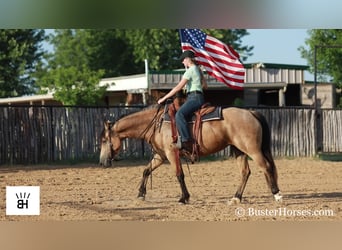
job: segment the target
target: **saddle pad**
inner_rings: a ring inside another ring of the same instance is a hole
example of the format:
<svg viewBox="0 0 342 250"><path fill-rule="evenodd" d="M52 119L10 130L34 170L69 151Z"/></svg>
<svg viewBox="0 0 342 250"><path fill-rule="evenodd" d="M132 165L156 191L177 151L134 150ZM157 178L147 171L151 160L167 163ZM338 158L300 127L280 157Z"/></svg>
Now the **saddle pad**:
<svg viewBox="0 0 342 250"><path fill-rule="evenodd" d="M218 106L216 107L215 107L214 111L204 115L201 120L203 121L201 122L216 120L221 120L222 118L222 107ZM165 113L164 116L164 121L166 122L170 122L170 118L168 113ZM193 123L194 122L196 118L195 113L192 117L191 121L189 121L189 123Z"/></svg>

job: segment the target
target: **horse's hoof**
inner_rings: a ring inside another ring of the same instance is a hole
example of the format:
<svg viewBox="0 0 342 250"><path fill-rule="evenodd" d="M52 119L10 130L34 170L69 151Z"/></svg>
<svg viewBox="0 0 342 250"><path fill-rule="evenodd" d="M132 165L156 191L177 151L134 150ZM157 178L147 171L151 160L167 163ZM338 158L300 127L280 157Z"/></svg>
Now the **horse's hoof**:
<svg viewBox="0 0 342 250"><path fill-rule="evenodd" d="M278 203L282 203L283 202L283 198L280 192L279 192L275 194L274 197L275 201Z"/></svg>
<svg viewBox="0 0 342 250"><path fill-rule="evenodd" d="M137 196L138 200L143 201L145 201L145 196L138 196L138 198Z"/></svg>
<svg viewBox="0 0 342 250"><path fill-rule="evenodd" d="M185 205L183 204L188 204L189 202L189 198L179 198L181 199L177 202L179 203Z"/></svg>
<svg viewBox="0 0 342 250"><path fill-rule="evenodd" d="M236 205L241 203L241 200L239 198L235 197L232 198L232 199L228 201L228 205L231 206L232 205Z"/></svg>

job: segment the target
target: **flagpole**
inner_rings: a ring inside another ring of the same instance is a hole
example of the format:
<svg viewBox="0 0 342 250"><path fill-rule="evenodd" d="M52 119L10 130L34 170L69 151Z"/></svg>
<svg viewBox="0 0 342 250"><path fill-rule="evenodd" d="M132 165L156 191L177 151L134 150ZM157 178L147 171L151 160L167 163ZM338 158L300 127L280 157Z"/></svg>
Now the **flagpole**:
<svg viewBox="0 0 342 250"><path fill-rule="evenodd" d="M151 91L149 77L148 61L149 60L145 59L145 73L147 88L148 93L149 97L151 95ZM143 102L145 106L147 103L146 96L146 92L144 92L143 95Z"/></svg>

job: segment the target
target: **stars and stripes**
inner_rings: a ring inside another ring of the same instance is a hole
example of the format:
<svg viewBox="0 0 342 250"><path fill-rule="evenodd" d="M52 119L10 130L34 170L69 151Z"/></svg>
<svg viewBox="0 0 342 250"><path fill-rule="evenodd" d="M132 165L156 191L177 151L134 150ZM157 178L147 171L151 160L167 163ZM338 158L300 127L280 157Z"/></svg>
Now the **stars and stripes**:
<svg viewBox="0 0 342 250"><path fill-rule="evenodd" d="M198 29L180 29L181 46L183 51L188 50L192 50L195 54L197 63L204 67L209 74L230 87L236 89L242 89L244 85L245 70L242 64L239 60L239 54L234 49L215 38L210 36Z"/></svg>

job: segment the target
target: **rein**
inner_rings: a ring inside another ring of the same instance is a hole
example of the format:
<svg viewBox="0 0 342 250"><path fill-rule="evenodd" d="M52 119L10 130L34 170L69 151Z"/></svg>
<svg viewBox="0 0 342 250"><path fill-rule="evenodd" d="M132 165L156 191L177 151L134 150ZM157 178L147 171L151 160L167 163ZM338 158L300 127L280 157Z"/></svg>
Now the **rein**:
<svg viewBox="0 0 342 250"><path fill-rule="evenodd" d="M159 117L158 116L159 111L160 113L161 105L158 105L158 108L153 118L143 131L140 133L139 137L145 137L145 136L150 129L151 129L154 124L155 127L156 122ZM155 128L153 131L153 132L150 137L147 141L149 143L151 142L151 138L152 138L155 132Z"/></svg>

